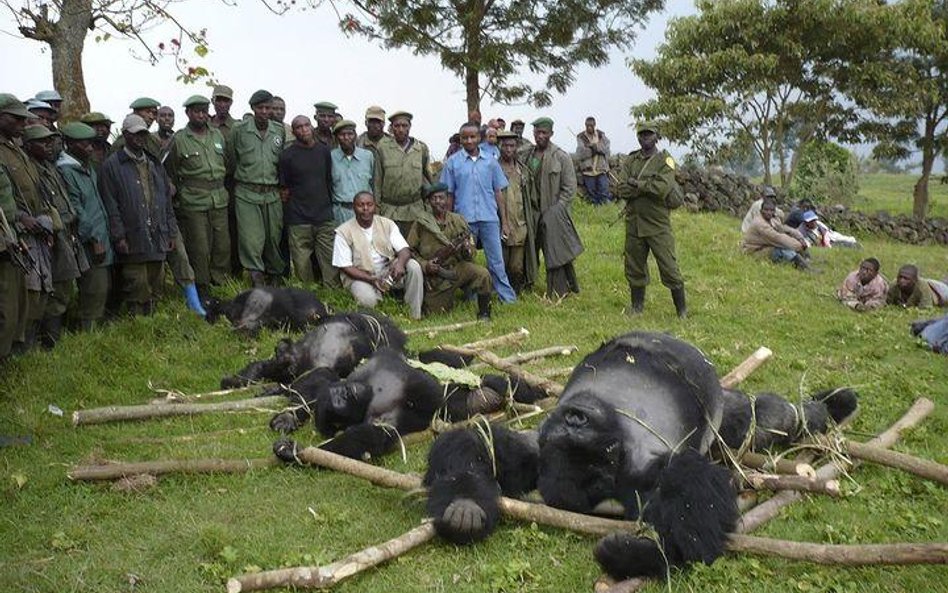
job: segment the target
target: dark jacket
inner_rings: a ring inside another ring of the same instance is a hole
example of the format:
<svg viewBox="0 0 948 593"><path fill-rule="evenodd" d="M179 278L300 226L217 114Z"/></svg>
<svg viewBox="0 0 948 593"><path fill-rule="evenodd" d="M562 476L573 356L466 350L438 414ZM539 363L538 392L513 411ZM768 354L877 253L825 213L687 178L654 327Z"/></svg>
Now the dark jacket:
<svg viewBox="0 0 948 593"><path fill-rule="evenodd" d="M538 218L537 225L537 235L541 236L541 248L544 254L546 269L553 269L563 266L571 262L583 252L584 248L571 218L571 205L577 189L575 170L571 156L550 141L548 148L543 152L538 172L533 172L529 165L531 160L537 157L535 148L527 158L525 192L534 209L534 216Z"/></svg>
<svg viewBox="0 0 948 593"><path fill-rule="evenodd" d="M162 166L148 152L144 152L152 194L151 205L147 206L136 163L124 149L108 157L99 171L99 189L109 217L109 228L114 246L124 238L128 246L128 254L118 254L120 262L135 262L164 261L171 239L177 235L177 228L172 208L170 184Z"/></svg>

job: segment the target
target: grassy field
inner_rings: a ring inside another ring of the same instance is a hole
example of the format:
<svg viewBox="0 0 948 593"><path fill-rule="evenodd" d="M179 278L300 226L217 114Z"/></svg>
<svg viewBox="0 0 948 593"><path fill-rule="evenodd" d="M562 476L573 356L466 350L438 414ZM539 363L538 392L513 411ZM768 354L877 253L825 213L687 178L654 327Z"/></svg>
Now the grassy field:
<svg viewBox="0 0 948 593"><path fill-rule="evenodd" d="M910 175L872 174L860 176L860 189L853 208L871 213L881 210L896 214L912 215L913 197L913 190L917 177ZM934 217L948 218L948 184L939 183L940 175L934 175L929 182L930 198L930 215Z"/></svg>
<svg viewBox="0 0 948 593"><path fill-rule="evenodd" d="M274 435L267 429L268 413L243 413L72 428L68 418L74 409L146 402L155 395L149 387L198 392L215 389L220 379L253 358L267 356L280 335L268 332L255 339L238 337L225 325L210 326L188 313L177 297L165 301L152 318L120 321L90 335L68 335L54 352L29 354L1 370L0 435L31 435L32 444L0 448L0 591L49 592L223 592L226 577L259 568L325 563L412 529L425 515L420 500L326 471L291 468L260 470L241 475L163 477L155 487L137 492L116 491L107 484L69 483L64 474L74 463L217 457L267 457ZM744 383L748 390L772 390L796 399L824 387L853 384L861 393L861 411L849 436L864 441L892 424L919 396L933 399L939 407L920 427L905 434L896 449L948 463L948 360L921 349L908 334L908 325L920 313L893 308L864 316L844 309L832 297L836 284L866 256L879 257L889 278L901 262L916 262L925 270L946 271L946 248L909 246L862 237L863 251L837 249L817 255L822 274L809 275L745 257L739 253L739 221L719 214L674 214L681 264L689 292L691 317L682 323L675 316L668 292L655 281L648 293L645 315L632 319L624 314L628 295L621 264L622 224L614 224L618 210L578 205L574 214L587 250L576 263L583 293L558 304L530 294L514 305L496 306L494 322L436 338L412 337L410 348L421 349L444 342L461 343L526 327L532 332L522 350L572 343L581 349L570 364L611 336L634 329L667 331L700 346L723 375L760 345L771 347L776 356ZM338 587L340 592L543 592L590 591L599 571L591 555L595 540L556 529L506 522L488 542L464 548L434 542ZM843 483L850 496L838 501L812 496L788 509L759 532L767 536L824 543L948 542L947 489L893 470L863 466ZM948 591L943 567L834 568L761 557L731 556L672 576L670 591L837 592ZM387 302L383 309L405 328L472 319L472 304L441 318L412 323L400 306ZM424 471L425 445L410 446L406 460L392 454L381 463L399 471ZM351 306L345 295L319 293L339 309ZM296 434L302 444L317 443L319 437L308 428ZM531 368L560 367L568 361L546 361ZM51 404L65 411L64 418L49 412Z"/></svg>

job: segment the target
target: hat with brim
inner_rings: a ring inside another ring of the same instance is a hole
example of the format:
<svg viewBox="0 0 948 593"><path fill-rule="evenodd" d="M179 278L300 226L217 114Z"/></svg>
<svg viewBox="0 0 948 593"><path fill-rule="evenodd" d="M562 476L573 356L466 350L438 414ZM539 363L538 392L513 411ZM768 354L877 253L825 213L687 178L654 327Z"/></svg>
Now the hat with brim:
<svg viewBox="0 0 948 593"><path fill-rule="evenodd" d="M0 96L0 113L5 113L24 118L28 118L32 116L21 101L11 94L3 93Z"/></svg>
<svg viewBox="0 0 948 593"><path fill-rule="evenodd" d="M34 99L46 102L52 101L57 102L62 102L63 100L62 96L58 92L54 90L45 90L39 92L35 95Z"/></svg>
<svg viewBox="0 0 948 593"><path fill-rule="evenodd" d="M366 109L365 116L365 120L371 120L375 119L385 121L386 117L386 112L382 107L378 106L371 106Z"/></svg>
<svg viewBox="0 0 948 593"><path fill-rule="evenodd" d="M554 122L551 118L547 117L539 117L530 124L535 128L544 129L553 131Z"/></svg>
<svg viewBox="0 0 948 593"><path fill-rule="evenodd" d="M96 132L92 127L84 123L78 122L72 122L65 125L60 128L60 133L67 139L80 141L83 140L93 140L96 136Z"/></svg>
<svg viewBox="0 0 948 593"><path fill-rule="evenodd" d="M142 97L133 101L129 106L129 108L134 110L143 109L157 108L161 106L157 100L147 97Z"/></svg>
<svg viewBox="0 0 948 593"><path fill-rule="evenodd" d="M135 114L131 114L126 116L122 124L122 131L134 134L148 131L148 126L141 116Z"/></svg>
<svg viewBox="0 0 948 593"><path fill-rule="evenodd" d="M438 182L434 184L423 186L423 192L424 198L427 199L439 192L448 192L449 188L446 184Z"/></svg>
<svg viewBox="0 0 948 593"><path fill-rule="evenodd" d="M498 141L501 141L507 139L517 140L520 137L515 133L508 130L502 130L497 132L497 137Z"/></svg>
<svg viewBox="0 0 948 593"><path fill-rule="evenodd" d="M87 124L97 124L102 123L112 125L110 124L115 123L106 115L100 112L91 112L82 116L80 119L81 122Z"/></svg>
<svg viewBox="0 0 948 593"><path fill-rule="evenodd" d="M187 108L187 107L200 106L207 106L210 104L210 100L204 96L198 95L193 95L184 101L183 106Z"/></svg>
<svg viewBox="0 0 948 593"><path fill-rule="evenodd" d="M220 97L229 99L233 101L233 90L229 86L223 85L217 85L213 87L212 96L214 98Z"/></svg>
<svg viewBox="0 0 948 593"><path fill-rule="evenodd" d="M25 128L22 135L23 142L37 141L46 139L47 138L58 135L58 133L42 125L30 125Z"/></svg>
<svg viewBox="0 0 948 593"><path fill-rule="evenodd" d="M802 214L802 218L804 222L808 222L815 221L819 219L818 215L812 210L808 210Z"/></svg>
<svg viewBox="0 0 948 593"><path fill-rule="evenodd" d="M259 104L272 101L273 95L268 91L262 89L258 90L252 94L249 101L249 105L253 107Z"/></svg>
<svg viewBox="0 0 948 593"><path fill-rule="evenodd" d="M36 99L29 99L25 104L27 110L32 111L38 109L43 109L48 110L53 112L57 112L58 110L50 104L44 101Z"/></svg>
<svg viewBox="0 0 948 593"><path fill-rule="evenodd" d="M637 133L644 133L651 132L657 135L659 134L659 129L657 124L653 121L644 121L637 124L636 129Z"/></svg>
<svg viewBox="0 0 948 593"><path fill-rule="evenodd" d="M343 119L336 123L332 128L333 134L337 134L343 130L349 128L355 130L356 124L353 120Z"/></svg>
<svg viewBox="0 0 948 593"><path fill-rule="evenodd" d="M314 107L317 113L335 113L338 108L336 104L326 101L314 103Z"/></svg>
<svg viewBox="0 0 948 593"><path fill-rule="evenodd" d="M410 121L413 119L413 115L409 112L405 111L396 111L389 116L388 119L390 122L394 122L397 119L404 118Z"/></svg>

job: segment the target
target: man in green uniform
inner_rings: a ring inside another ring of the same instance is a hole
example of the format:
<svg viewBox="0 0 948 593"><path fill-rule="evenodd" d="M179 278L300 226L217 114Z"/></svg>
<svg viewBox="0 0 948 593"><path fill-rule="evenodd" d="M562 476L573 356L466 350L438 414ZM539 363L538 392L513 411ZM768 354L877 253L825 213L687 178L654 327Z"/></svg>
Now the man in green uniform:
<svg viewBox="0 0 948 593"><path fill-rule="evenodd" d="M508 278L518 295L523 289L532 285L536 278L537 264L532 210L529 201L525 199L523 188L524 177L523 166L518 157L518 135L512 131L503 131L498 134L501 154L499 161L502 169L508 180L508 187L504 189L504 204L509 229L507 235L502 237L503 249L503 257Z"/></svg>
<svg viewBox="0 0 948 593"><path fill-rule="evenodd" d="M15 197L17 189L7 170L5 159L0 161L0 364L10 356L13 342L21 339L25 329L27 308L27 296L24 265L27 261L26 254L21 251L15 225L18 209ZM5 154L7 142L19 137L29 115L23 104L15 96L5 93L0 95L0 141L4 146L2 150Z"/></svg>
<svg viewBox="0 0 948 593"><path fill-rule="evenodd" d="M64 179L70 201L76 213L78 240L90 265L80 276L78 283L78 315L81 329L87 332L103 319L111 281L111 268L114 261L114 253L111 245L107 214L98 189L97 174L92 167L93 147L97 132L85 124L76 122L62 127L65 150L60 156L57 165Z"/></svg>
<svg viewBox="0 0 948 593"><path fill-rule="evenodd" d="M554 299L580 292L573 262L583 251L583 247L571 218L571 204L576 194L577 184L574 165L571 156L549 140L553 134L553 120L546 116L533 121L535 146L526 159L527 180L525 184L526 197L533 212L536 248L543 252L547 283L547 295Z"/></svg>
<svg viewBox="0 0 948 593"><path fill-rule="evenodd" d="M228 169L232 174L235 181L235 197L240 259L242 267L248 271L254 287L266 284L266 275L270 276L271 281L279 281L285 266L280 254L280 241L283 224L282 203L280 199L278 171L278 161L284 145L284 131L282 126L270 119L272 95L267 91L258 89L249 100L254 116L240 122L234 128L231 140L226 146Z"/></svg>
<svg viewBox="0 0 948 593"><path fill-rule="evenodd" d="M371 151L377 160L377 144L384 138L388 136L384 131L385 123L385 110L379 106L371 106L366 109L365 118L366 131L359 135L356 141L356 147L363 148Z"/></svg>
<svg viewBox="0 0 948 593"><path fill-rule="evenodd" d="M670 289L678 317L685 318L687 314L683 279L679 271L670 219L669 199L679 195L681 191L675 178L676 163L667 151L657 149L657 143L660 137L657 124L645 122L637 126L637 139L642 149L633 152L622 162L617 191L618 197L626 201L625 211L626 219L625 274L630 287L631 299L631 314L641 313L644 307L645 291L649 281L647 259L650 251L654 254L663 284Z"/></svg>
<svg viewBox="0 0 948 593"><path fill-rule="evenodd" d="M225 141L220 131L208 125L210 100L195 94L183 103L188 125L174 135L164 162L166 170L176 188L175 208L180 232L194 270L197 291L203 299L207 297L209 285L223 283L230 268L230 234L228 220L228 195L224 184L227 170L225 158ZM197 295L189 296L189 300Z"/></svg>
<svg viewBox="0 0 948 593"><path fill-rule="evenodd" d="M333 103L326 101L322 101L314 104L315 112L314 118L316 122L316 127L314 131L314 136L317 142L325 146L330 150L337 147L336 140L332 130L334 125L340 119L337 111L338 107Z"/></svg>
<svg viewBox="0 0 948 593"><path fill-rule="evenodd" d="M148 129L151 129L152 124L157 120L160 103L154 99L147 97L142 97L133 101L129 106L132 114L137 115L143 119ZM163 153L162 146L160 137L156 134L149 134L145 147L146 151L158 160L162 159ZM121 149L125 146L125 140L124 136L119 136L111 147L111 153L113 154Z"/></svg>
<svg viewBox="0 0 948 593"><path fill-rule="evenodd" d="M89 126L95 131L95 136L91 142L92 152L90 163L93 168L100 166L111 152L111 128L113 121L107 116L100 112L91 112L82 116L80 122Z"/></svg>
<svg viewBox="0 0 948 593"><path fill-rule="evenodd" d="M216 85L213 89L211 97L215 113L209 121L209 125L219 130L224 138L225 148L230 142L234 126L239 122L229 114L233 101L233 90L227 85ZM239 257L234 186L233 175L229 171L225 183L228 195L228 223L230 235L230 244L231 248L230 259L231 272L236 275L240 273L241 268Z"/></svg>
<svg viewBox="0 0 948 593"><path fill-rule="evenodd" d="M376 180L376 198L379 205L381 215L395 221L402 235L407 234L412 224L425 211L421 192L424 185L430 184L431 180L428 168L430 157L428 146L409 135L413 116L409 112L399 111L392 114L389 118L391 124L392 136L383 138L378 142L377 150L379 173Z"/></svg>
<svg viewBox="0 0 948 593"><path fill-rule="evenodd" d="M514 133L517 139L517 155L522 160L526 159L527 157L534 148L533 143L523 136L525 125L524 120L516 119L510 123L510 131Z"/></svg>
<svg viewBox="0 0 948 593"><path fill-rule="evenodd" d="M454 308L457 290L474 292L478 299L478 319L490 319L492 283L488 269L471 261L475 252L475 246L467 221L461 215L448 211L448 185L438 183L423 189L431 210L414 222L407 238L413 257L419 264L424 274L425 282L423 304L426 312L433 313L448 311Z"/></svg>

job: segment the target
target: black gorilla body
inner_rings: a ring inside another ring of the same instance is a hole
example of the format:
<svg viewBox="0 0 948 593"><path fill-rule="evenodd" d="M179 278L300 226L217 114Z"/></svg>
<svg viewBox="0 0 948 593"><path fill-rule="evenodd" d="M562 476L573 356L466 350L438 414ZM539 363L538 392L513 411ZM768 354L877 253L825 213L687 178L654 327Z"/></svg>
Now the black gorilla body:
<svg viewBox="0 0 948 593"><path fill-rule="evenodd" d="M303 330L330 314L329 310L312 292L295 288L269 287L261 287L243 291L232 300L226 301L211 298L206 307L208 322L214 323L222 316L226 317L236 329L253 333L263 328L278 329Z"/></svg>
<svg viewBox="0 0 948 593"><path fill-rule="evenodd" d="M406 336L389 318L377 313L347 312L321 318L314 327L295 342L285 338L276 346L274 356L269 359L252 362L234 376L226 377L221 381L222 388L240 387L258 381L274 381L288 385L302 375L314 369L327 369L340 377L346 377L365 358L381 347L389 347L403 352L407 340Z"/></svg>
<svg viewBox="0 0 948 593"><path fill-rule="evenodd" d="M440 435L431 448L425 483L429 488L428 511L440 536L460 544L487 537L499 518L498 495L516 496L537 487L547 505L585 513L606 499L620 500L629 519L640 518L654 526L661 543L622 532L602 538L596 549L596 560L615 578L664 575L668 567L699 561L710 563L724 552L727 536L737 522L736 493L728 469L711 464L706 455L725 412L725 399L713 367L696 348L666 335L635 332L611 340L578 364L555 408L536 434L516 434L498 426L492 428L491 450L474 430L459 430Z"/></svg>

